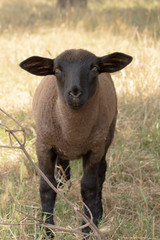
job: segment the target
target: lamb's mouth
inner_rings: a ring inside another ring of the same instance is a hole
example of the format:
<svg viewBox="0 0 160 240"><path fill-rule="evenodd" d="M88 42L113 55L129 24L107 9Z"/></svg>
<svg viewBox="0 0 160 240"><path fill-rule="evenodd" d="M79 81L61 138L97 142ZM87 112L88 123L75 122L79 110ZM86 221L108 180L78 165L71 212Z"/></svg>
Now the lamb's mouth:
<svg viewBox="0 0 160 240"><path fill-rule="evenodd" d="M79 101L76 100L76 101L73 100L69 102L68 105L71 109L77 110L81 108L83 107L81 106L85 105Z"/></svg>
<svg viewBox="0 0 160 240"><path fill-rule="evenodd" d="M78 104L76 103L72 104L74 103L70 104L69 103L69 107L72 109L77 110L81 108L82 108L83 104Z"/></svg>
<svg viewBox="0 0 160 240"><path fill-rule="evenodd" d="M66 99L66 102L68 106L69 107L74 110L78 110L78 109L82 108L85 103L84 99L82 99L78 97L70 97Z"/></svg>

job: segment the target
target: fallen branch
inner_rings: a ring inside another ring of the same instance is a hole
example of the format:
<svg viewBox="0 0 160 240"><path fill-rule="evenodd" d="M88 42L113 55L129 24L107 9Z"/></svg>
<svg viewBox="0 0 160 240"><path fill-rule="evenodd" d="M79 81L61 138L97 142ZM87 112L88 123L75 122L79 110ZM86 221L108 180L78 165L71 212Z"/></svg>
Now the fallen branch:
<svg viewBox="0 0 160 240"><path fill-rule="evenodd" d="M5 128L6 132L8 132L11 146L4 146L6 145L0 146L2 148L6 148L21 149L27 158L39 174L48 184L60 197L62 199L73 209L76 214L77 220L78 223L78 217L80 217L87 223L74 229L66 229L62 227L56 227L58 226L43 223L39 223L40 226L49 228L54 229L62 230L62 231L66 232L74 233L82 235L87 235L79 231L88 226L91 228L95 235L97 240L106 240L105 236L102 234L93 222L93 217L90 211L84 202L82 202L85 207L86 207L90 214L90 218L87 216L76 207L59 191L49 180L46 176L35 163L34 163L29 154L25 148L26 139L25 132L24 128L22 127L20 123L3 110L0 107L0 111L15 122L18 125L20 129L16 130L13 130L11 129L7 126L1 123L0 124L1 127ZM20 142L15 133L17 133L18 132L22 132L23 134L23 143ZM13 136L13 137L19 145L20 146L12 146L11 135Z"/></svg>
<svg viewBox="0 0 160 240"><path fill-rule="evenodd" d="M83 233L75 229L69 229L62 227L57 226L49 224L41 223L36 223L36 225L37 225L44 228L49 228L53 230L57 230L63 232L75 234L80 235L88 236L88 234ZM35 225L35 223L34 222L16 223L0 222L0 225L3 226L24 226Z"/></svg>

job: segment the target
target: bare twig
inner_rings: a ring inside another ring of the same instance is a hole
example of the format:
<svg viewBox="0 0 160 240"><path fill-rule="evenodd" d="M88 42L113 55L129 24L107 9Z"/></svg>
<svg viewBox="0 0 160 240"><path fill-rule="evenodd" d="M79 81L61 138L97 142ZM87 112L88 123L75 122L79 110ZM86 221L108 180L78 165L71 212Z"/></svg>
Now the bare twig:
<svg viewBox="0 0 160 240"><path fill-rule="evenodd" d="M72 229L66 229L66 228L53 225L44 223L41 219L36 218L24 212L17 209L15 209L16 211L26 216L24 217L27 219L33 220L39 223L36 223L37 225L47 228L58 230L65 232L69 232L82 235L87 235L85 236L89 235L81 232L80 232L78 228ZM22 219L20 222L20 224L22 220L23 221Z"/></svg>
<svg viewBox="0 0 160 240"><path fill-rule="evenodd" d="M41 223L36 223L36 224L37 225L41 227L48 228L55 230L59 230L59 231L68 233L77 234L82 236L83 235L87 236L88 234L83 233L79 231L73 230L75 229L69 229L62 227L57 226L49 224ZM35 224L34 222L17 223L13 223L3 222L1 223L0 221L0 225L3 226L24 226L31 225L35 225Z"/></svg>
<svg viewBox="0 0 160 240"><path fill-rule="evenodd" d="M15 149L16 148L21 149L27 158L39 174L48 184L60 197L62 199L73 209L76 214L77 218L80 217L86 222L86 224L82 226L78 227L74 229L67 229L55 226L56 225L52 225L41 223L37 224L44 227L47 227L53 229L57 229L65 232L67 231L68 232L80 234L84 234L80 232L80 230L88 226L92 229L95 235L97 240L106 239L104 235L100 232L93 222L93 217L90 211L84 202L82 202L85 207L86 207L90 214L91 219L82 212L76 207L59 191L49 180L46 176L40 169L33 161L25 148L26 139L25 132L25 131L19 122L12 117L10 115L0 108L0 111L14 121L20 128L20 130L12 130L7 126L1 123L0 122L0 126L1 126L7 130L5 131L9 133L9 139L11 134L13 137L19 145L20 146L0 146L0 147L7 148L11 148ZM14 134L17 132L22 132L23 134L23 143L21 143L17 136ZM12 144L12 141L9 142Z"/></svg>

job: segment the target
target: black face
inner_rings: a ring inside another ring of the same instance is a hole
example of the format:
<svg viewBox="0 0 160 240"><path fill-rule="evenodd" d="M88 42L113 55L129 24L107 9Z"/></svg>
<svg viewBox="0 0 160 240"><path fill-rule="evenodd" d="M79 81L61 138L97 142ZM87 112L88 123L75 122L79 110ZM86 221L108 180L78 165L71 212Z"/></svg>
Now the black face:
<svg viewBox="0 0 160 240"><path fill-rule="evenodd" d="M65 101L67 105L71 108L75 110L77 110L83 107L89 98L92 97L95 92L97 83L97 77L99 73L98 64L98 59L95 55L83 50L75 50L74 52L68 51L65 52L57 57L54 61L54 73L57 79L58 86L59 90ZM76 62L75 60L76 57Z"/></svg>
<svg viewBox="0 0 160 240"><path fill-rule="evenodd" d="M99 73L105 72L110 73L118 71L122 69L128 65L132 61L132 57L123 53L117 52L101 57L97 57L93 54L85 50L80 49L78 50L72 49L64 52L54 59L45 58L37 56L33 56L27 59L20 63L20 66L25 70L31 73L39 76L54 75L56 76L59 90L60 93L67 105L71 108L77 110L83 107L89 98L93 96L95 92L97 84L97 77Z"/></svg>

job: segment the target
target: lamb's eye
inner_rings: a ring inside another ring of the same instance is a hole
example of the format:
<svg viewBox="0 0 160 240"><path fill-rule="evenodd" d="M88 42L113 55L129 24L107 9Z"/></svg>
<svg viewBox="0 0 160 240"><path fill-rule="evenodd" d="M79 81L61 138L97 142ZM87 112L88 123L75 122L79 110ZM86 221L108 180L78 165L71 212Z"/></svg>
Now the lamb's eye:
<svg viewBox="0 0 160 240"><path fill-rule="evenodd" d="M55 68L55 73L58 73L56 74L61 73L61 69L59 68Z"/></svg>
<svg viewBox="0 0 160 240"><path fill-rule="evenodd" d="M93 66L91 69L92 72L98 72L98 67L97 66Z"/></svg>

